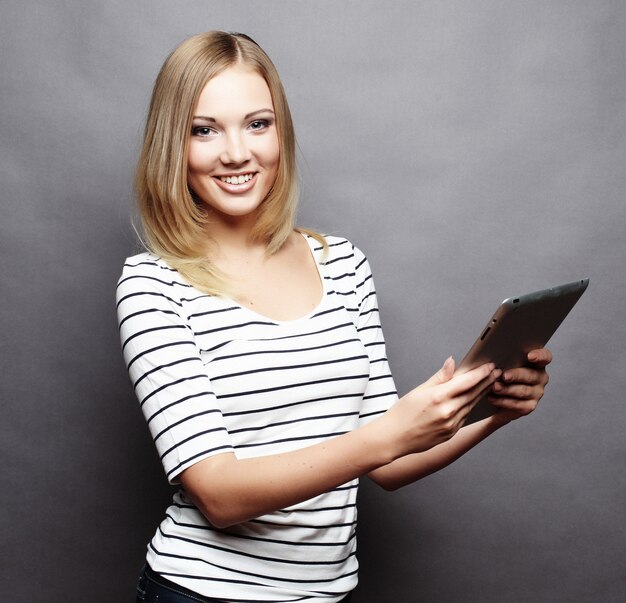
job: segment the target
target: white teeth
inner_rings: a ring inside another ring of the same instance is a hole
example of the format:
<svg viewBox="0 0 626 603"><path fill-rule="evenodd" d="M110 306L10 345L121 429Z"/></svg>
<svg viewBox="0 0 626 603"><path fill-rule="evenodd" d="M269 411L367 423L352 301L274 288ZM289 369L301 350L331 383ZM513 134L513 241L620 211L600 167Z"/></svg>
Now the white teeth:
<svg viewBox="0 0 626 603"><path fill-rule="evenodd" d="M232 176L228 176L220 177L220 180L226 183L231 184L243 184L247 182L253 178L253 174L243 174L245 175Z"/></svg>

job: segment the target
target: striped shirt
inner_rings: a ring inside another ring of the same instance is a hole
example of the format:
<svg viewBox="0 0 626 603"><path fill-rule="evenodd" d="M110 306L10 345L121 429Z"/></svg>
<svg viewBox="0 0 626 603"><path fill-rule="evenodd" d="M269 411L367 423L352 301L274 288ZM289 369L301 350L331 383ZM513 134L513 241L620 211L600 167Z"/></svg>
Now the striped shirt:
<svg viewBox="0 0 626 603"><path fill-rule="evenodd" d="M127 259L117 288L117 305L123 352L134 389L170 483L177 484L179 473L204 458L231 451L240 459L292 451L348 432L386 411L398 399L387 361L372 275L365 256L347 240L328 236L329 249L324 257L322 246L305 236L315 258L324 287L322 302L308 315L296 320L277 322L227 299L205 294L186 283L178 273L153 254L145 253ZM222 530L212 526L180 488L148 547L147 559L153 569L171 580L205 596L231 601L303 602L338 601L357 584L356 537L356 500L358 479L315 498Z"/></svg>

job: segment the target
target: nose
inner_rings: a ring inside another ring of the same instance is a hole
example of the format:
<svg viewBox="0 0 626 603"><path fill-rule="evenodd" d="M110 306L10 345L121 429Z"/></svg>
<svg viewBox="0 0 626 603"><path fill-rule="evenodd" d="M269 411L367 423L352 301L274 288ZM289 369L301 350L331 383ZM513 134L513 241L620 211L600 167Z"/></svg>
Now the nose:
<svg viewBox="0 0 626 603"><path fill-rule="evenodd" d="M224 140L224 144L220 158L223 164L241 164L246 162L252 157L244 133L240 132L231 132L225 134Z"/></svg>

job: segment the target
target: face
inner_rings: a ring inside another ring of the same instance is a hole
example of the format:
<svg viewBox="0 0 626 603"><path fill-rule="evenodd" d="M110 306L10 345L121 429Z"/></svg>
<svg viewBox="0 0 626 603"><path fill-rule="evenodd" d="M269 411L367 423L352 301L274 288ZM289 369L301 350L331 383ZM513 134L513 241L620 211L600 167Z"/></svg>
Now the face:
<svg viewBox="0 0 626 603"><path fill-rule="evenodd" d="M188 151L188 183L214 219L221 219L229 222L254 215L265 198L275 181L279 162L279 143L271 94L263 77L248 67L238 65L226 69L208 82L201 94L194 112Z"/></svg>

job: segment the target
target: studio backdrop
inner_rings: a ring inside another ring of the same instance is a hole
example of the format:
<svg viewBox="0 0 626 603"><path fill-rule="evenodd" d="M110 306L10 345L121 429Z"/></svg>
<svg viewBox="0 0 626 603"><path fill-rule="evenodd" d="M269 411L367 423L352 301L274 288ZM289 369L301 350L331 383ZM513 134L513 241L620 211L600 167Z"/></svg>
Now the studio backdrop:
<svg viewBox="0 0 626 603"><path fill-rule="evenodd" d="M448 469L395 493L384 493L363 479L358 537L361 572L355 603L621 601L626 589L626 386L624 309L626 288L626 5L618 0L336 1L325 0L84 2L3 0L0 6L0 166L1 392L0 449L2 462L0 591L2 600L50 603L131 601L146 547L172 496L125 371L117 333L114 292L124 259L139 250L131 219L133 211L132 177L152 85L165 56L186 37L212 28L246 32L258 41L277 64L290 101L298 138L301 193L299 224L349 238L367 254L373 269L391 365L401 394L427 379L449 355L460 358L502 298L589 276L591 286L552 340L551 384L537 412L494 435Z"/></svg>

